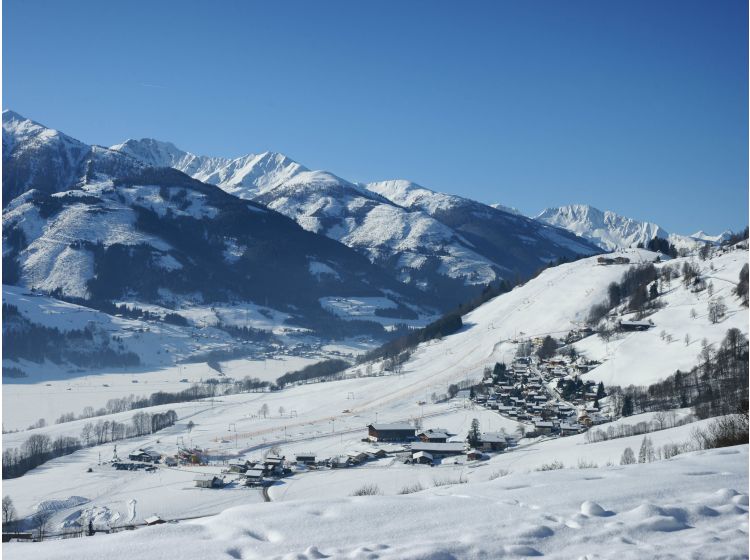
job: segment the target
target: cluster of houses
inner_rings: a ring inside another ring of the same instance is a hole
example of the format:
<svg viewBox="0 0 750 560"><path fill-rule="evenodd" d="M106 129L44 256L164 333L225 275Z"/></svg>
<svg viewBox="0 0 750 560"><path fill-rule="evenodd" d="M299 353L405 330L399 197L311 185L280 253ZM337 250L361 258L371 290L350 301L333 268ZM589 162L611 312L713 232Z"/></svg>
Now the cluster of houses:
<svg viewBox="0 0 750 560"><path fill-rule="evenodd" d="M621 265L630 263L630 259L626 257L621 256L611 257L600 256L597 260L598 264L603 265Z"/></svg>
<svg viewBox="0 0 750 560"><path fill-rule="evenodd" d="M397 455L404 456L407 463L433 465L445 458L463 456L468 460L482 459L484 453L504 451L508 447L516 444L516 438L500 432L490 432L482 433L476 446L472 448L461 438L455 442L456 435L443 428L433 428L425 430L415 430L413 425L405 423L393 423L369 424L368 429L368 439L374 442L403 443Z"/></svg>
<svg viewBox="0 0 750 560"><path fill-rule="evenodd" d="M585 372L594 365L581 361L574 361L567 357L556 357L548 359L540 359L536 357L517 357L510 367L489 372L480 385L473 389L471 398L478 405L483 406L511 419L532 424L533 428L526 432L527 437L546 435L568 436L583 432L593 424L605 421L595 404L597 397L597 387L592 381L580 382L580 387L574 390L569 400L565 401L548 388L548 383L556 381L559 386Z"/></svg>
<svg viewBox="0 0 750 560"><path fill-rule="evenodd" d="M228 472L238 474L242 485L253 487L262 486L271 479L276 479L292 473L285 456L270 455L260 460L247 460L243 462L236 462L229 465ZM200 485L198 479L196 479L196 486Z"/></svg>

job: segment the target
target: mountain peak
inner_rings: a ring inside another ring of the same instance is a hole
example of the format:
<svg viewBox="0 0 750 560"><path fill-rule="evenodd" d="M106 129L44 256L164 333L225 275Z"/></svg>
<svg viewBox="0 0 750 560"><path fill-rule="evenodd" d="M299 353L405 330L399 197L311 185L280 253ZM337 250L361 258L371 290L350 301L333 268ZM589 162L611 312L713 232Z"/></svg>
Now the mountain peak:
<svg viewBox="0 0 750 560"><path fill-rule="evenodd" d="M669 234L658 225L650 222L635 220L608 210L603 211L590 205L584 204L575 204L553 208L548 208L541 212L535 219L570 231L595 243L606 250L630 247L640 244L646 245L654 237L668 238Z"/></svg>

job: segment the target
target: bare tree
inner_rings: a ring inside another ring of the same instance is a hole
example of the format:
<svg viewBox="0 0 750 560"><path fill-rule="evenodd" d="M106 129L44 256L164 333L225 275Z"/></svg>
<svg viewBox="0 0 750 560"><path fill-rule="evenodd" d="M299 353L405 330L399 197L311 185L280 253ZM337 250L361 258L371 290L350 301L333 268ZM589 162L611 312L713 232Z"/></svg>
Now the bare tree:
<svg viewBox="0 0 750 560"><path fill-rule="evenodd" d="M81 431L81 439L85 442L86 446L90 446L90 441L93 434L93 426L91 422L87 422L83 427Z"/></svg>
<svg viewBox="0 0 750 560"><path fill-rule="evenodd" d="M687 332L684 338L685 345L687 346L689 345L691 341L690 334L688 333Z"/></svg>
<svg viewBox="0 0 750 560"><path fill-rule="evenodd" d="M16 511L14 505L10 496L7 495L2 498L2 507L3 523L3 527L9 527L15 521L16 515Z"/></svg>
<svg viewBox="0 0 750 560"><path fill-rule="evenodd" d="M279 406L278 411L280 416L283 416L285 412L285 408L283 406Z"/></svg>
<svg viewBox="0 0 750 560"><path fill-rule="evenodd" d="M267 416L269 412L269 407L267 403L264 403L259 410L259 415L263 417L263 418L267 418Z"/></svg>
<svg viewBox="0 0 750 560"><path fill-rule="evenodd" d="M654 417L654 421L658 427L659 430L663 430L665 427L666 422L667 418L665 413L663 411L659 411L655 413Z"/></svg>
<svg viewBox="0 0 750 560"><path fill-rule="evenodd" d="M187 428L189 434L191 432L195 425L193 421L191 420L187 423Z"/></svg>
<svg viewBox="0 0 750 560"><path fill-rule="evenodd" d="M38 540L43 542L45 533L51 519L53 512L46 510L39 510L33 515L32 520L32 527L36 529L38 534Z"/></svg>
<svg viewBox="0 0 750 560"><path fill-rule="evenodd" d="M726 314L727 308L722 297L719 297L715 299L710 301L708 307L708 313L709 319L711 323L715 324L722 320Z"/></svg>

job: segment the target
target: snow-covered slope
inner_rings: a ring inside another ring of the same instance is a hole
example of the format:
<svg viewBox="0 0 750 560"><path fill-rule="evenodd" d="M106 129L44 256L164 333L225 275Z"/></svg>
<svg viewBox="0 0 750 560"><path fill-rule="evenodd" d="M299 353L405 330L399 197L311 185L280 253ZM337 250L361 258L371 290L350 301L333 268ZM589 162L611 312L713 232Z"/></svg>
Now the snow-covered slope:
<svg viewBox="0 0 750 560"><path fill-rule="evenodd" d="M48 558L86 560L106 557L113 560L156 557L277 559L362 558L378 559L511 558L542 556L553 558L743 558L747 556L748 483L747 470L747 445L680 456L668 461L593 469L570 469L514 475L490 481L436 487L405 496L373 496L327 499L322 491L317 499L284 503L255 504L229 509L216 516L111 535L34 544L3 544L3 552L8 559L40 560ZM228 490L211 490L199 494L211 502ZM175 495L175 474L170 472L171 492L163 491L160 495Z"/></svg>
<svg viewBox="0 0 750 560"><path fill-rule="evenodd" d="M630 266L653 262L658 255L642 249L627 249L616 254L630 259L630 265L601 265L592 257L550 268L526 283L489 301L463 317L464 330L438 341L421 345L405 367L410 371L433 372L432 384L466 378L481 378L483 367L502 361L510 363L517 350L519 341L547 335L560 338L584 325L592 306L606 300L608 284L620 281ZM729 328L737 328L748 335L748 311L732 292L742 268L748 261L747 249L738 248L715 254L707 261L696 261L688 257L654 264L659 269L665 266L679 268L687 260L699 269L705 281L713 283L713 297L705 290L696 294L684 287L679 278L661 289L660 302L665 306L649 317L656 325L647 331L624 333L606 343L597 335L588 337L575 345L591 359L601 360L602 364L585 375L591 379L617 385L650 384L671 375L679 368L684 371L697 364L701 341L718 346ZM726 318L712 324L707 317L708 300L722 296L727 307ZM686 333L690 336L691 343L686 347L684 340ZM691 320L690 313L694 307L697 317Z"/></svg>
<svg viewBox="0 0 750 560"><path fill-rule="evenodd" d="M129 141L111 148L135 157L147 165L172 166L204 182L213 183L238 196L257 201L288 216L310 231L323 234L347 245L367 256L371 261L387 268L402 282L413 284L440 296L447 308L473 295L475 291L467 288L500 279L528 275L550 261L595 252L595 247L559 229L540 225L532 220L458 197L432 192L405 181L390 181L363 186L354 184L326 171L310 171L281 154L269 153L234 159L202 157L185 152L168 143L145 139ZM396 192L405 185L410 194L427 194L407 201Z"/></svg>
<svg viewBox="0 0 750 560"><path fill-rule="evenodd" d="M577 258L581 255L589 255L599 251L596 246L562 229L544 224L521 215L461 197L437 192L405 180L392 180L367 184L368 189L409 210L424 212L455 231L474 246L477 252L522 276L529 275L550 262Z"/></svg>
<svg viewBox="0 0 750 560"><path fill-rule="evenodd" d="M655 223L637 220L619 215L611 211L602 211L588 205L579 204L545 209L535 219L570 231L596 244L604 250L611 251L621 248L634 247L640 244L646 246L653 238L658 237L667 240L678 249L693 251L705 243L718 244L729 237L729 232L724 232L720 235L712 236L700 231L690 236L673 233L669 233Z"/></svg>
<svg viewBox="0 0 750 560"><path fill-rule="evenodd" d="M88 146L8 111L4 115L4 172L18 193L7 191L3 216L3 283L102 302L118 299L173 307L186 300L201 304L231 301L255 302L298 317L299 322L321 332L337 320L320 305L321 298L380 298L406 318L418 322L435 313L420 290L406 286L353 250L322 235L311 233L281 214L259 204L230 195L218 187L195 180L174 169L150 167L123 151ZM178 154L167 145L152 157L148 165ZM374 324L374 334L383 330Z"/></svg>
<svg viewBox="0 0 750 560"><path fill-rule="evenodd" d="M137 160L119 154L98 146L89 146L58 131L44 126L9 110L2 112L3 130L2 142L3 146L3 204L7 205L17 196L32 188L45 193L52 193L68 190L94 173L125 174L142 166Z"/></svg>

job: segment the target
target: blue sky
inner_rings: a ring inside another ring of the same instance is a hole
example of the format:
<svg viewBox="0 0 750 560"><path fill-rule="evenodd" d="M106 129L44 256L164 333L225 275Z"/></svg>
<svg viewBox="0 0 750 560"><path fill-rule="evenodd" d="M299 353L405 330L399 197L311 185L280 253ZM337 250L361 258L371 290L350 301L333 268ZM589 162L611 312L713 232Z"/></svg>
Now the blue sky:
<svg viewBox="0 0 750 560"><path fill-rule="evenodd" d="M199 154L232 156L268 150L283 152L311 168L329 170L354 182L404 177L437 190L517 207L531 215L546 207L579 202L657 222L669 231L740 229L748 223L747 3L740 0L705 1L669 0L634 1L348 2L133 1L123 2L4 0L3 5L3 105L89 143L110 145L128 138L155 137Z"/></svg>

